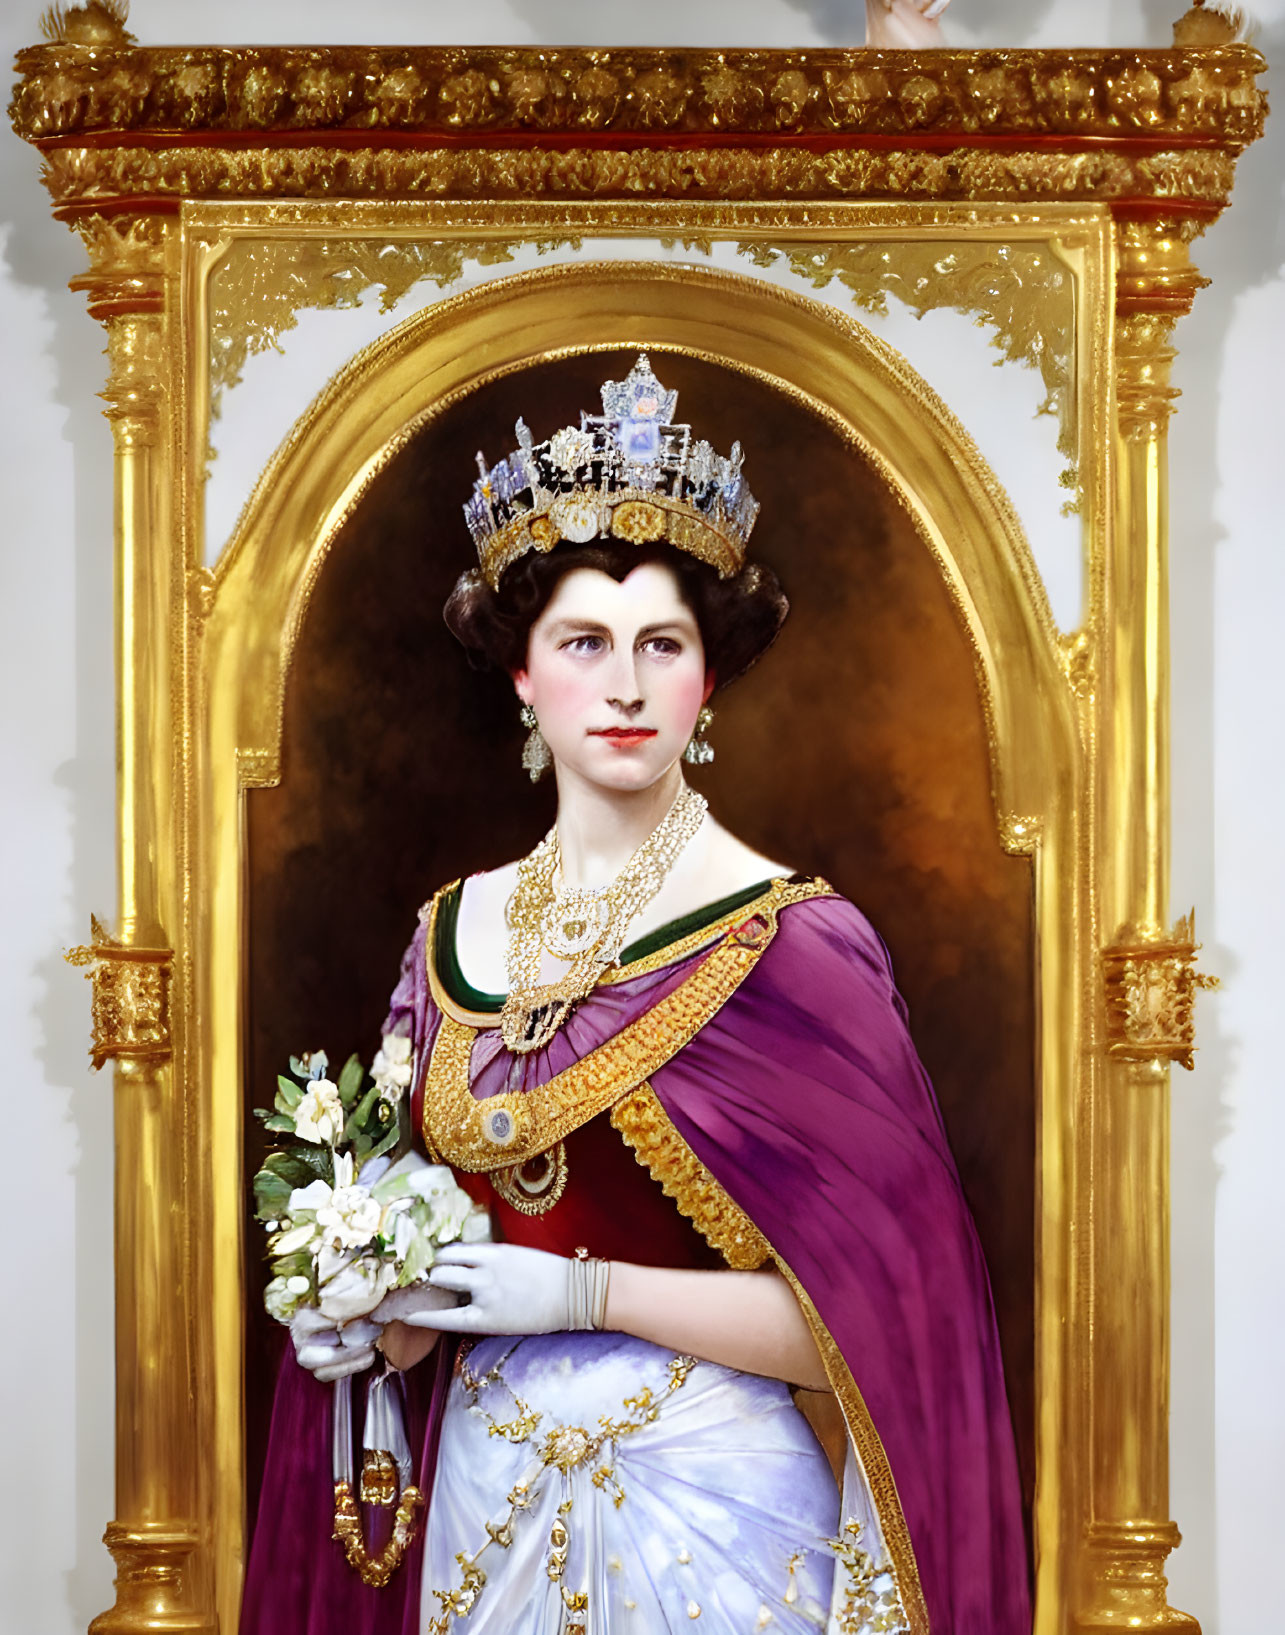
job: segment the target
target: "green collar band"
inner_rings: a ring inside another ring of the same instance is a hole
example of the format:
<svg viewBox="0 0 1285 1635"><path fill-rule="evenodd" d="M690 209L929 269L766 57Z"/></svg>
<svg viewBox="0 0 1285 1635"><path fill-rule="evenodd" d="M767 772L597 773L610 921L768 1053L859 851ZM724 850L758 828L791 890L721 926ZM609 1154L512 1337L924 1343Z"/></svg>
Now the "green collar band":
<svg viewBox="0 0 1285 1635"><path fill-rule="evenodd" d="M507 996L483 992L473 987L463 976L456 950L456 929L463 884L459 882L443 893L439 899L435 920L434 961L438 977L446 993L463 1009L475 1012L499 1013ZM762 895L772 882L767 879L669 922L626 946L621 955L622 966L642 959L695 933Z"/></svg>

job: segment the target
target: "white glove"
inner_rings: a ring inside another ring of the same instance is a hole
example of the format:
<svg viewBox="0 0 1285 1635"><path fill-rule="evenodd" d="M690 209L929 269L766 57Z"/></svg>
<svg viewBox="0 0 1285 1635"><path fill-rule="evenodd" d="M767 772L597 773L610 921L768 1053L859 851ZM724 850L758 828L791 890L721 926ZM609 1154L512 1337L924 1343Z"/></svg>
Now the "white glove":
<svg viewBox="0 0 1285 1635"><path fill-rule="evenodd" d="M371 1314L376 1321L400 1320L410 1326L470 1334L535 1334L564 1331L573 1326L570 1303L573 1262L562 1256L513 1244L484 1242L474 1244L454 1243L439 1250L425 1286L395 1291ZM467 1297L467 1303L442 1307L441 1294L448 1290Z"/></svg>
<svg viewBox="0 0 1285 1635"><path fill-rule="evenodd" d="M337 1327L316 1308L301 1308L291 1321L290 1330L298 1362L321 1382L330 1382L369 1368L375 1360L375 1342L379 1336L381 1324L360 1317Z"/></svg>

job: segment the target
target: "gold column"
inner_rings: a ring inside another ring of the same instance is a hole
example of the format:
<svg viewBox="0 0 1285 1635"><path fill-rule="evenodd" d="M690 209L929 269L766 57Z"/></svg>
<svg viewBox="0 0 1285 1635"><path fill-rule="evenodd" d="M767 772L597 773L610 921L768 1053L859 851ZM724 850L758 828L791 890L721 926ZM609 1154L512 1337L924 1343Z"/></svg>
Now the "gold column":
<svg viewBox="0 0 1285 1635"><path fill-rule="evenodd" d="M172 705L177 634L171 623L180 566L174 559L167 483L166 238L173 215L83 214L68 212L90 251L91 271L73 281L107 327L110 374L104 394L115 443L115 657L117 674L118 928L114 938L95 923L93 945L71 956L91 968L94 985L94 1065L113 1060L115 1081L116 1515L104 1537L117 1566L116 1603L90 1626L101 1635L213 1630L212 1620L200 1614L187 1569L199 1537L194 1472L194 1409L190 1362L186 1234L172 1201L184 1197L188 1132L175 1081L170 1006L174 962L167 928L179 912L174 818Z"/></svg>
<svg viewBox="0 0 1285 1635"><path fill-rule="evenodd" d="M1154 217L1117 224L1116 396L1114 514L1105 567L1102 640L1105 672L1099 720L1099 928L1109 941L1101 951L1100 1065L1093 1109L1092 1170L1092 1367L1089 1382L1092 1473L1084 1587L1077 1622L1079 1629L1199 1630L1196 1620L1169 1607L1164 1563L1181 1536L1168 1514L1169 1232L1168 1165L1170 1063L1190 1060L1194 943L1187 922L1169 931L1169 713L1167 424L1177 392L1170 384L1172 327L1204 281L1190 262L1185 233L1170 221Z"/></svg>

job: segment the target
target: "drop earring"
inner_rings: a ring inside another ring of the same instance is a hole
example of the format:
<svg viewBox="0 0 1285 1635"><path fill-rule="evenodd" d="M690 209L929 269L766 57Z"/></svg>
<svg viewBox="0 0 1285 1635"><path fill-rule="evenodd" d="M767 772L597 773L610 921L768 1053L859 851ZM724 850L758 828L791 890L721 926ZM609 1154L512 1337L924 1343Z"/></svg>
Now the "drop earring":
<svg viewBox="0 0 1285 1635"><path fill-rule="evenodd" d="M715 751L704 735L714 719L714 711L707 705L703 705L698 713L692 736L683 753L683 761L693 765L707 765L715 759Z"/></svg>
<svg viewBox="0 0 1285 1635"><path fill-rule="evenodd" d="M549 768L552 758L548 745L540 729L536 714L530 704L522 703L520 712L521 724L529 730L522 754L522 765L527 771L532 782L537 782Z"/></svg>

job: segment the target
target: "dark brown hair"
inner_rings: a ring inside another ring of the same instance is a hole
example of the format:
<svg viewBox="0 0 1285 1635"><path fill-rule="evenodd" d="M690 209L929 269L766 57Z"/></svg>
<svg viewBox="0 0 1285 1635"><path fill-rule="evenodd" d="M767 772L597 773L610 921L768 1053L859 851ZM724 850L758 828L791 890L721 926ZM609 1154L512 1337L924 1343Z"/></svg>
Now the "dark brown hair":
<svg viewBox="0 0 1285 1635"><path fill-rule="evenodd" d="M444 607L446 625L480 665L494 664L511 673L525 666L529 633L565 574L577 568L598 569L619 582L644 561L658 561L673 570L682 597L697 620L708 666L721 687L749 668L773 642L788 611L788 602L772 570L750 563L737 574L722 579L713 567L668 544L641 547L610 539L579 545L564 541L545 554L533 550L507 566L495 591L475 568L461 575Z"/></svg>

